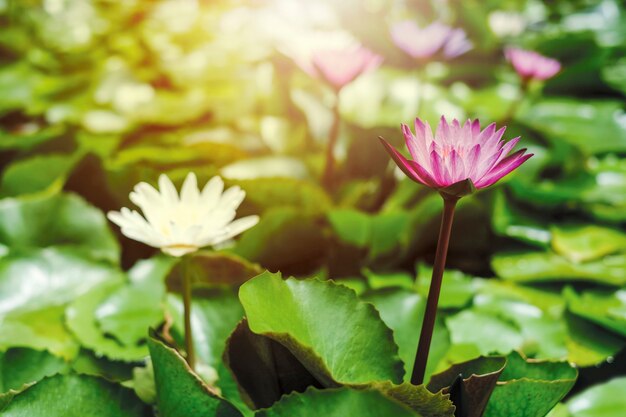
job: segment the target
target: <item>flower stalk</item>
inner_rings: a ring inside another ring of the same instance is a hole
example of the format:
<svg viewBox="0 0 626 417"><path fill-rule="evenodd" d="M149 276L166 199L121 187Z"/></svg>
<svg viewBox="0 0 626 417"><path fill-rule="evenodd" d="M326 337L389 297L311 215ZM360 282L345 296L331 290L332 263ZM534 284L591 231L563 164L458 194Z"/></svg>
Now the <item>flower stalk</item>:
<svg viewBox="0 0 626 417"><path fill-rule="evenodd" d="M330 189L333 185L334 181L336 161L335 162L334 152L339 135L339 130L341 118L339 108L339 93L337 90L335 98L335 102L332 108L332 115L333 119L329 134L325 156L325 163L323 177L323 184Z"/></svg>
<svg viewBox="0 0 626 417"><path fill-rule="evenodd" d="M193 334L191 320L192 298L192 285L190 265L190 258L186 256L182 258L180 265L181 267L182 288L184 311L184 331L186 356L188 364L193 371L195 368L195 351L193 341Z"/></svg>
<svg viewBox="0 0 626 417"><path fill-rule="evenodd" d="M414 365L411 379L411 383L415 385L419 385L423 384L436 317L438 303L445 267L454 216L455 208L459 198L442 194L444 201L443 215L442 219L430 286L425 313L423 321Z"/></svg>

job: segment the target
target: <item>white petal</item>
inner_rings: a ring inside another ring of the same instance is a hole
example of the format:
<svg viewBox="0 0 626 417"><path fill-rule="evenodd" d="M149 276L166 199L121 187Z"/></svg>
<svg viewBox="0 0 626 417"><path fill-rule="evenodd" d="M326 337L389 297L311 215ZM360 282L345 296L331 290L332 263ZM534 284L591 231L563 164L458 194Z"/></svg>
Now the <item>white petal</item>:
<svg viewBox="0 0 626 417"><path fill-rule="evenodd" d="M208 210L212 210L219 203L221 194L223 193L224 183L221 177L216 176L209 180L206 184L201 194L202 205Z"/></svg>
<svg viewBox="0 0 626 417"><path fill-rule="evenodd" d="M183 184L181 191L180 198L181 202L185 205L197 205L199 198L199 192L198 188L196 175L191 171L187 176Z"/></svg>
<svg viewBox="0 0 626 417"><path fill-rule="evenodd" d="M239 186L233 186L227 190L223 193L219 203L219 206L224 209L234 209L238 208L241 203L244 199L246 194Z"/></svg>
<svg viewBox="0 0 626 417"><path fill-rule="evenodd" d="M218 238L220 239L215 241L211 244L216 244L232 238L249 229L256 225L259 221L259 217L255 215L239 218L231 223L226 229L226 234Z"/></svg>
<svg viewBox="0 0 626 417"><path fill-rule="evenodd" d="M176 206L179 201L178 194L171 180L164 174L159 175L159 187L161 195L165 204L166 205L171 207Z"/></svg>

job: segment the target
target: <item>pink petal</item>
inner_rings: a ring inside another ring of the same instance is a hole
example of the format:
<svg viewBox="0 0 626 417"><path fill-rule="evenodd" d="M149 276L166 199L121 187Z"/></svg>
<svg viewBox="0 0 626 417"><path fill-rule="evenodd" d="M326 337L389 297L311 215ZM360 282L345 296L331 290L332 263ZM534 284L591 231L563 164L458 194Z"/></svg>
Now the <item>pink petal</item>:
<svg viewBox="0 0 626 417"><path fill-rule="evenodd" d="M476 173L478 168L478 164L481 154L481 145L476 143L472 148L466 158L465 166L470 168L468 172L466 176L474 181Z"/></svg>
<svg viewBox="0 0 626 417"><path fill-rule="evenodd" d="M438 187L444 187L450 184L450 179L449 174L446 169L440 156L436 151L432 151L430 155L430 166L433 178Z"/></svg>
<svg viewBox="0 0 626 417"><path fill-rule="evenodd" d="M465 174L465 167L462 159L454 148L450 154L450 165L449 169L451 177L451 181L454 183L468 178Z"/></svg>
<svg viewBox="0 0 626 417"><path fill-rule="evenodd" d="M413 162L408 160L384 139L380 137L379 138L383 145L398 167L412 180L423 184L429 186L430 178L423 178L419 170L416 170L415 165L419 166L423 171L423 168L417 164Z"/></svg>
<svg viewBox="0 0 626 417"><path fill-rule="evenodd" d="M475 184L476 188L484 188L492 185L518 167L532 156L534 154L523 155L526 149L522 149L505 158L486 175Z"/></svg>
<svg viewBox="0 0 626 417"><path fill-rule="evenodd" d="M445 116L441 116L435 135L435 139L438 144L442 145L448 143L449 139L452 135L451 134L450 127L446 120Z"/></svg>

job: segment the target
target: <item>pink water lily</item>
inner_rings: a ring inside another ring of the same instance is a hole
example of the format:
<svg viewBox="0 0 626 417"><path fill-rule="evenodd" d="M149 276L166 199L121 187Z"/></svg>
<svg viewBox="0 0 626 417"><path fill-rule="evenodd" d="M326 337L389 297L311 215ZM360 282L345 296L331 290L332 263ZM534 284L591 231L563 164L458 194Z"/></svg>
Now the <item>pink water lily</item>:
<svg viewBox="0 0 626 417"><path fill-rule="evenodd" d="M400 169L411 179L434 189L441 190L469 179L476 189L485 188L495 183L525 162L533 154L525 154L526 148L510 153L519 141L518 137L505 142L502 138L506 128L497 129L494 122L481 131L479 120L468 120L463 126L455 119L449 124L443 116L434 135L428 123L415 118L415 134L403 123L402 128L408 150L414 160L408 160L385 140L381 138L383 144Z"/></svg>
<svg viewBox="0 0 626 417"><path fill-rule="evenodd" d="M540 80L545 80L551 78L561 70L561 64L556 60L542 55L536 52L511 47L505 50L505 55L507 59L511 64L522 79L527 80L533 79Z"/></svg>
<svg viewBox="0 0 626 417"><path fill-rule="evenodd" d="M313 76L322 78L338 90L351 82L361 75L374 70L380 66L383 60L383 57L362 46L348 48L336 49L320 50L313 52L309 62L299 62L300 67L308 73Z"/></svg>
<svg viewBox="0 0 626 417"><path fill-rule="evenodd" d="M466 52L472 48L472 43L468 40L464 31L459 28L456 29L436 21L425 27L421 28L413 21L408 20L399 22L392 26L390 31L393 42L406 53L413 58L418 59L425 59L430 57L442 50L445 58L453 58Z"/></svg>

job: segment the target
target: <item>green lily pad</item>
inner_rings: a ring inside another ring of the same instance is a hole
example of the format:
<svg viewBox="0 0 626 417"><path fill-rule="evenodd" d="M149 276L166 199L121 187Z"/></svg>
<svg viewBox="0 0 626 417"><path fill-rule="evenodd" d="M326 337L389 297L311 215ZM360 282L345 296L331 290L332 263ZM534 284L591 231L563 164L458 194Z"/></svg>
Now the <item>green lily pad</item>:
<svg viewBox="0 0 626 417"><path fill-rule="evenodd" d="M258 412L255 417L292 417L296 415L300 417L317 417L321 416L334 417L354 416L365 417L379 417L383 416L406 417L417 417L421 416L409 408L375 390L359 390L344 388L319 390L311 388L304 393L295 393L285 397L270 408Z"/></svg>
<svg viewBox="0 0 626 417"><path fill-rule="evenodd" d="M567 326L568 336L566 343L568 350L568 360L579 366L590 366L598 364L617 354L618 352L626 347L626 340L612 332L605 330L601 327L570 313L566 313L563 319Z"/></svg>
<svg viewBox="0 0 626 417"><path fill-rule="evenodd" d="M29 386L48 376L63 372L67 372L70 368L69 363L64 360L45 351L41 351L25 348L13 348L1 353L0 354L0 411L18 394Z"/></svg>
<svg viewBox="0 0 626 417"><path fill-rule="evenodd" d="M3 417L81 417L85 416L118 417L143 417L148 415L147 407L135 395L131 390L97 377L82 375L58 375L44 379L32 386L15 397L2 412Z"/></svg>
<svg viewBox="0 0 626 417"><path fill-rule="evenodd" d="M626 251L626 234L614 229L592 225L579 225L581 226L558 227L552 227L552 245L555 252L567 258L571 261L577 263L592 261L614 253Z"/></svg>
<svg viewBox="0 0 626 417"><path fill-rule="evenodd" d="M507 358L507 364L499 380L485 411L485 417L498 417L502 416L521 417L544 417L573 387L578 375L578 371L566 362L554 362L525 360L520 354L513 352Z"/></svg>
<svg viewBox="0 0 626 417"><path fill-rule="evenodd" d="M367 214L353 209L336 209L328 212L328 219L335 233L340 240L344 242L360 248L365 247L370 243L372 231L371 217Z"/></svg>
<svg viewBox="0 0 626 417"><path fill-rule="evenodd" d="M543 99L529 107L520 117L525 123L547 135L552 141L566 141L584 152L589 154L623 150L626 146L626 133L619 121L625 117L622 108L622 103L618 101L594 100L577 101L570 98Z"/></svg>
<svg viewBox="0 0 626 417"><path fill-rule="evenodd" d="M202 415L220 417L242 417L241 413L231 404L219 396L215 389L207 385L191 370L182 356L152 335L148 342L151 358L153 363L157 394L157 403L159 414L165 417L185 417Z"/></svg>
<svg viewBox="0 0 626 417"><path fill-rule="evenodd" d="M614 286L620 286L626 284L626 276L623 272L626 267L626 254L620 254L609 256L599 260L581 263L575 263L564 257L552 252L525 252L527 253L501 254L495 255L492 259L492 266L498 276L504 279L522 283L541 282L553 282L582 281Z"/></svg>
<svg viewBox="0 0 626 417"><path fill-rule="evenodd" d="M581 294L577 294L572 288L566 288L564 295L568 302L568 307L570 311L624 337L626 337L626 289L621 289L615 292L599 291L586 291Z"/></svg>
<svg viewBox="0 0 626 417"><path fill-rule="evenodd" d="M0 323L0 349L14 346L29 347L40 350L45 349L57 355L70 359L78 353L78 346L73 336L64 325L64 314L65 306L74 299L85 294L95 286L105 282L122 280L122 273L106 264L95 262L85 258L82 252L69 248L49 248L40 250L15 251L0 260L0 314L4 315Z"/></svg>
<svg viewBox="0 0 626 417"><path fill-rule="evenodd" d="M310 271L311 266L316 266L323 259L326 254L327 239L320 225L320 219L313 215L305 213L301 210L294 208L286 207L270 209L263 214L259 223L242 235L235 248L234 253L253 262L257 262L269 269L274 270L302 272L303 267L306 272Z"/></svg>
<svg viewBox="0 0 626 417"><path fill-rule="evenodd" d="M618 377L604 383L593 386L578 394L570 398L558 412L551 413L549 417L622 417L626 408L626 396L623 395L626 390L626 377Z"/></svg>
<svg viewBox="0 0 626 417"><path fill-rule="evenodd" d="M510 201L508 201L503 191L499 190L494 193L494 198L492 218L492 226L495 232L500 235L521 240L521 241L544 248L548 248L552 238L550 230L545 226L545 222L537 219L529 213L518 208Z"/></svg>
<svg viewBox="0 0 626 417"><path fill-rule="evenodd" d="M404 367L398 356L398 347L394 342L392 332L384 323L372 305L359 300L352 290L337 284L310 279L300 281L292 278L284 280L279 276L267 272L242 285L239 296L248 318L250 329L255 333L270 337L282 344L325 386L332 387L341 384L366 384L370 382L387 380L397 383L401 383L404 373Z"/></svg>
<svg viewBox="0 0 626 417"><path fill-rule="evenodd" d="M23 389L24 385L36 382L47 376L66 371L70 369L69 363L64 360L45 351L41 351L25 348L13 348L1 353L0 354L0 394L12 390L18 390Z"/></svg>
<svg viewBox="0 0 626 417"><path fill-rule="evenodd" d="M194 338L195 351L199 360L208 365L218 367L222 362L222 357L227 339L243 316L243 309L238 299L235 291L231 288L215 288L196 291L192 300L191 321ZM167 297L168 309L173 319L173 330L182 337L184 336L183 305L181 297L171 294Z"/></svg>
<svg viewBox="0 0 626 417"><path fill-rule="evenodd" d="M50 189L59 191L62 188L67 178L78 159L76 156L63 154L49 154L36 156L28 159L17 161L6 168L0 182L0 196L5 197L17 196L23 194L30 194Z"/></svg>
<svg viewBox="0 0 626 417"><path fill-rule="evenodd" d="M109 297L124 286L122 281L110 281L100 285L75 300L67 307L66 316L66 322L68 327L84 347L93 350L97 356L105 356L110 359L129 362L138 361L147 356L148 352L146 345L124 345L121 341L107 336L99 326L95 314L99 306Z"/></svg>
<svg viewBox="0 0 626 417"><path fill-rule="evenodd" d="M449 270L444 271L440 296L438 304L438 308L443 309L455 309L462 308L470 302L476 290L476 285L471 277L457 270ZM418 270L416 282L417 290L423 297L427 297L429 292L432 275L432 268L420 263L418 266Z"/></svg>
<svg viewBox="0 0 626 417"><path fill-rule="evenodd" d="M482 312L471 309L465 310L453 316L446 318L446 324L450 332L451 342L455 345L471 345L475 346L480 354L485 355L492 353L507 353L522 346L524 339L521 331L514 323L487 312Z"/></svg>
<svg viewBox="0 0 626 417"><path fill-rule="evenodd" d="M373 304L379 312L382 319L389 328L393 330L394 339L398 347L399 355L405 365L405 381L409 380L413 368L418 341L423 319L425 304L425 299L419 295L407 290L390 288L382 290L364 293L361 298ZM442 345L435 343L431 351L429 364L436 364L438 356L434 350ZM439 333L442 329L438 327L435 332ZM433 336L436 340L438 335Z"/></svg>
<svg viewBox="0 0 626 417"><path fill-rule="evenodd" d="M119 256L119 247L117 241L109 228L103 213L85 202L82 198L72 194L55 194L39 196L35 198L8 198L0 200L0 243L9 247L13 250L17 249L46 248L52 246L72 247L80 249L94 259L106 260L112 263L117 263Z"/></svg>
<svg viewBox="0 0 626 417"><path fill-rule="evenodd" d="M156 326L164 320L165 302L165 278L171 270L175 260L170 257L158 256L150 259L139 261L128 273L130 280L130 284L120 288L105 299L99 305L94 313L99 326L103 332L113 336L125 345L129 346L138 345L144 342L147 337L147 329Z"/></svg>
<svg viewBox="0 0 626 417"><path fill-rule="evenodd" d="M262 269L257 265L250 262L243 258L231 253L221 252L200 251L193 254L189 260L188 271L191 275L192 283L192 287L222 285L240 285L251 278L261 273ZM168 291L182 293L180 264L176 264L167 278Z"/></svg>
<svg viewBox="0 0 626 417"><path fill-rule="evenodd" d="M227 185L239 185L246 193L246 199L241 208L254 213L261 213L261 219L266 211L271 209L291 207L308 214L319 213L324 213L332 206L332 202L330 198L322 188L314 182L291 178L256 178L258 179L238 180L233 180L227 181Z"/></svg>
<svg viewBox="0 0 626 417"><path fill-rule="evenodd" d="M46 350L67 360L74 358L78 353L80 345L65 325L64 321L65 311L65 306L56 306L15 314L6 314L0 324L0 349L4 350L13 347L26 347L38 350Z"/></svg>

